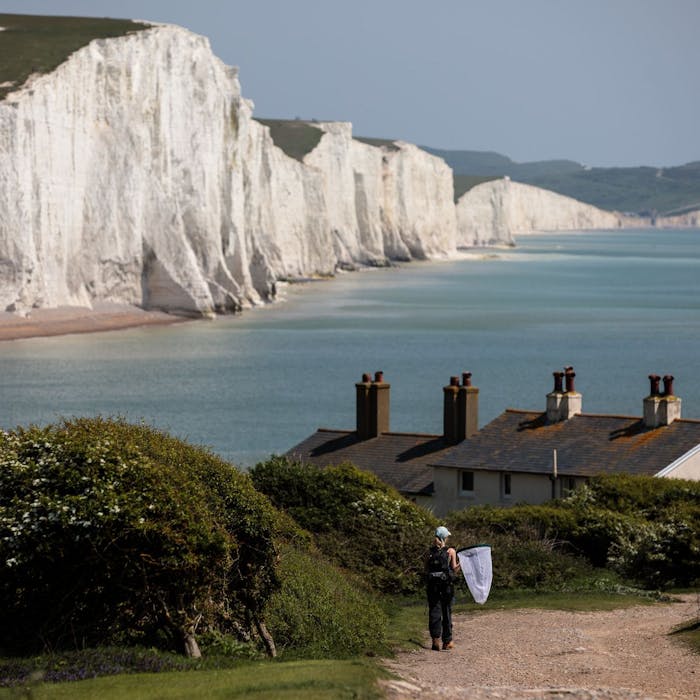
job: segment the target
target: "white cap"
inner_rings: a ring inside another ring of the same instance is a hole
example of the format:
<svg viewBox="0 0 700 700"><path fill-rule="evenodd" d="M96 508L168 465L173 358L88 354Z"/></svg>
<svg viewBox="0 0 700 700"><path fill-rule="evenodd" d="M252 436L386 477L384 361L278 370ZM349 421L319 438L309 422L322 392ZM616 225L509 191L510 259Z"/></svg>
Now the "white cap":
<svg viewBox="0 0 700 700"><path fill-rule="evenodd" d="M435 537L436 537L443 541L452 534L448 530L445 526L439 526L435 532Z"/></svg>

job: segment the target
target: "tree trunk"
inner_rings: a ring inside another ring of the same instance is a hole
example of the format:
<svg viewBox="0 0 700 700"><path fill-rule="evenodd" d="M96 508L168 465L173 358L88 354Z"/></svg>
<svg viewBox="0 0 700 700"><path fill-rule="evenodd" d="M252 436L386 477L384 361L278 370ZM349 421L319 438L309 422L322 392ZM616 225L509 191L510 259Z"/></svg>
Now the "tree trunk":
<svg viewBox="0 0 700 700"><path fill-rule="evenodd" d="M273 658L276 657L276 647L273 638L263 621L254 616L254 623L259 634L262 639L268 655Z"/></svg>
<svg viewBox="0 0 700 700"><path fill-rule="evenodd" d="M201 652L196 639L195 635L193 631L184 632L183 636L185 655L190 658L201 658Z"/></svg>

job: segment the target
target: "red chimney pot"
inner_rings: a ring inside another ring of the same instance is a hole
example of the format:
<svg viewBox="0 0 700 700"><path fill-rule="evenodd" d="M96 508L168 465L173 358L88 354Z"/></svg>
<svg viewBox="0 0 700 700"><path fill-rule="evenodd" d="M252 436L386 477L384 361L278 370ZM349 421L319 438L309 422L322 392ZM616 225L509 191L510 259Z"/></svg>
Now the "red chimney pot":
<svg viewBox="0 0 700 700"><path fill-rule="evenodd" d="M553 372L554 382L554 387L553 391L556 393L563 393L563 382L564 372L558 371Z"/></svg>
<svg viewBox="0 0 700 700"><path fill-rule="evenodd" d="M379 371L375 372L375 380L374 378L375 383L383 383L383 373L382 371Z"/></svg>
<svg viewBox="0 0 700 700"><path fill-rule="evenodd" d="M565 381L566 393L571 393L575 392L574 379L576 375L573 369L574 368L570 366L565 368L564 377L565 375Z"/></svg>
<svg viewBox="0 0 700 700"><path fill-rule="evenodd" d="M660 376L655 374L649 374L648 377L650 381L650 396L658 396L660 392L659 390Z"/></svg>
<svg viewBox="0 0 700 700"><path fill-rule="evenodd" d="M472 385L471 378L473 373L469 372L463 372L462 375L462 385L466 387L471 387Z"/></svg>
<svg viewBox="0 0 700 700"><path fill-rule="evenodd" d="M363 373L362 377L362 381L363 383L367 383L371 382L371 375L368 373Z"/></svg>
<svg viewBox="0 0 700 700"><path fill-rule="evenodd" d="M664 387L664 395L669 396L673 396L673 387L674 375L666 375L663 377Z"/></svg>

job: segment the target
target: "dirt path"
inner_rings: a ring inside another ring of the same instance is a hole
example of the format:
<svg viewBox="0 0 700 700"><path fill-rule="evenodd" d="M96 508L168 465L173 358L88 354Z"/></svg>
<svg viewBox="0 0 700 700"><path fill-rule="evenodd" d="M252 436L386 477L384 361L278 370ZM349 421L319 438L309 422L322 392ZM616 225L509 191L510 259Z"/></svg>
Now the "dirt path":
<svg viewBox="0 0 700 700"><path fill-rule="evenodd" d="M383 684L388 699L426 698L487 700L594 700L686 700L700 698L700 658L667 633L676 626L696 618L700 612L700 594L678 596L680 602L634 607L605 612L571 612L532 610L498 611L456 616L454 623L455 650L434 652L429 649L427 633L423 648L400 653L397 658L386 663L386 667L402 679Z"/></svg>

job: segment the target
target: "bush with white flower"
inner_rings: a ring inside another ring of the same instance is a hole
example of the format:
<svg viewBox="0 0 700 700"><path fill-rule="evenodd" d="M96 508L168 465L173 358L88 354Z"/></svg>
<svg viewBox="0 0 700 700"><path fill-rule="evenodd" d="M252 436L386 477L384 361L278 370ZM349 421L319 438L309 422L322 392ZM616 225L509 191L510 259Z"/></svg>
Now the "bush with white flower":
<svg viewBox="0 0 700 700"><path fill-rule="evenodd" d="M210 631L247 633L263 623L259 616L276 585L274 536L277 513L246 476L204 448L195 447L148 426L98 418L81 418L42 428L33 427L0 433L0 649L13 653L45 648L81 647L97 644L139 642L184 649L189 655L198 656L197 634Z"/></svg>

